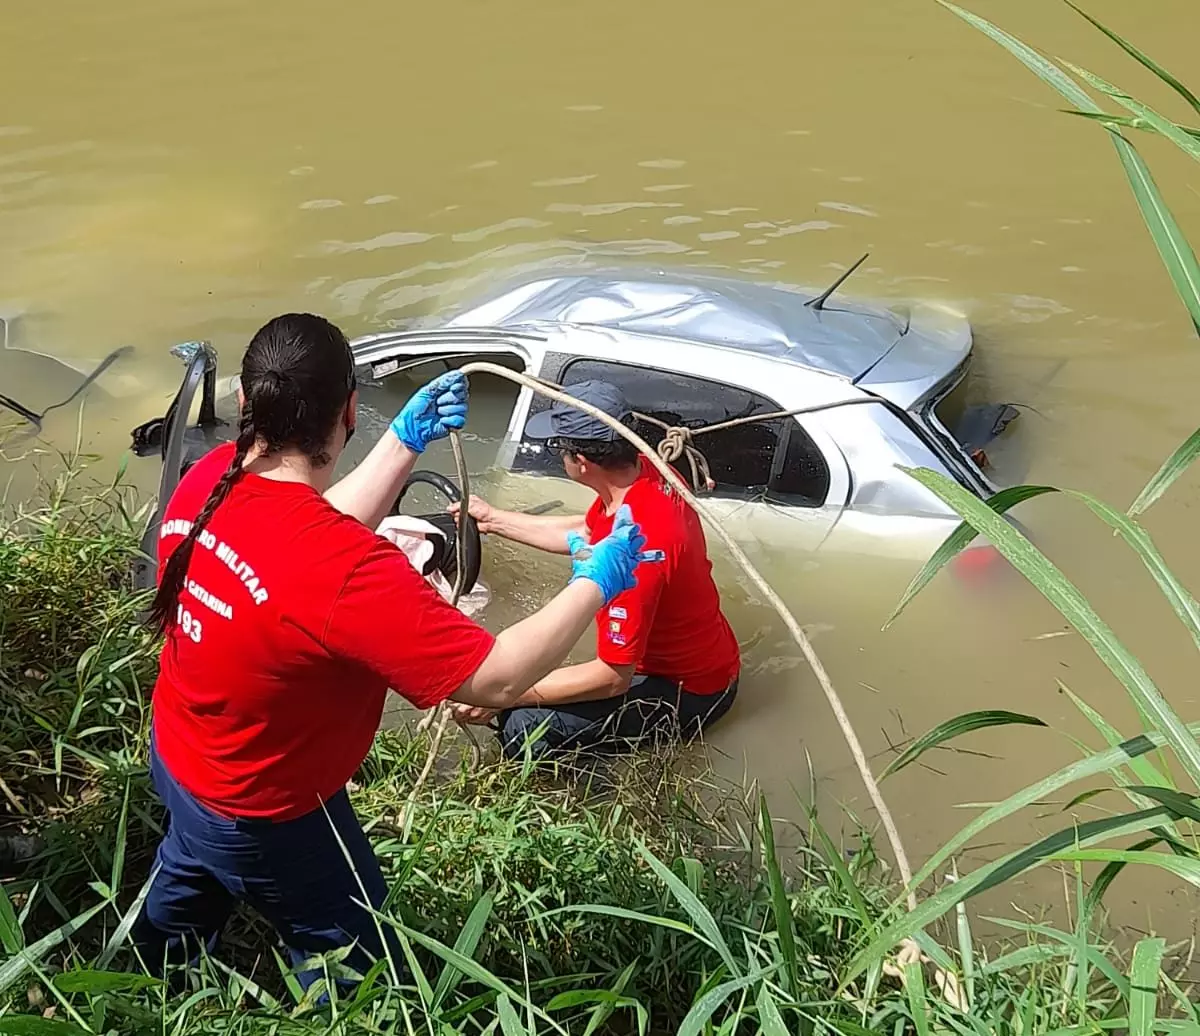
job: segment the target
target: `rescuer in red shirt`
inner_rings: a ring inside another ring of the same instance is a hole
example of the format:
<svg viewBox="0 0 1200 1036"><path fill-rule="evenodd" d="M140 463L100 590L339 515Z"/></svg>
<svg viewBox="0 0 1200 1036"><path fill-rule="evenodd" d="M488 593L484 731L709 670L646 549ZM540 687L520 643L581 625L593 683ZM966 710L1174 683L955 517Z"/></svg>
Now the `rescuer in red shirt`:
<svg viewBox="0 0 1200 1036"><path fill-rule="evenodd" d="M151 771L169 818L135 939L148 964L188 959L202 942L212 946L236 901L246 901L275 925L296 961L355 942L346 963L363 974L386 948L402 962L392 931L361 905L363 898L381 909L387 893L383 875L344 790L369 750L390 687L421 709L451 699L471 706L504 709L561 663L598 608L634 584L643 538L624 512L611 535L575 558L571 583L542 610L493 637L442 599L393 544L374 533L427 445L466 423L468 386L461 372L447 374L414 394L361 465L331 486L334 467L355 428L357 397L353 358L344 334L321 317L291 313L268 322L253 338L242 361L237 442L216 448L188 471L166 507L160 529L160 580L152 617L166 637L153 698Z"/></svg>
<svg viewBox="0 0 1200 1036"><path fill-rule="evenodd" d="M520 755L528 744L535 757L567 750L628 748L665 736L693 737L726 713L736 696L740 666L739 645L721 610L701 523L695 512L627 442L599 420L574 407L558 403L528 420L525 433L561 456L567 477L593 489L598 497L585 516L536 516L499 510L474 497L468 506L481 531L559 554L607 535L620 508L628 506L646 539L647 551L662 552L662 562L639 570L638 583L597 611L597 657L589 662L559 668L534 684L510 709L497 711L464 705L455 707L459 722L488 723L499 714L502 747L508 754ZM605 381L587 381L571 386L568 392L621 422L629 422L632 410L618 389Z"/></svg>

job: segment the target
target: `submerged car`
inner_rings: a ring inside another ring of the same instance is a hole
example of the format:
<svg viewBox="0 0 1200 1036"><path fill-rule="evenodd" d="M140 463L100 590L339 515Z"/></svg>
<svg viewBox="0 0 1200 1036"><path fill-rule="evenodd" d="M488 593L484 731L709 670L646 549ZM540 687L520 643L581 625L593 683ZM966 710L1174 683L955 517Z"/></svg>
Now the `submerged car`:
<svg viewBox="0 0 1200 1036"><path fill-rule="evenodd" d="M949 476L981 499L995 492L984 449L1018 413L1007 404L966 407L967 378L972 355L972 330L964 317L931 304L876 307L832 297L854 267L822 293L679 272L558 274L513 282L433 326L366 335L351 342L365 392L386 391L390 380L405 373L420 379L475 360L486 360L562 385L598 378L618 384L636 411L668 425L698 428L737 418L803 409L800 413L705 434L694 441L708 461L713 484L705 499L736 539L789 545L804 551L844 550L915 560L926 558L960 520L942 500L899 469L927 467ZM496 460L501 504L558 496L575 506L588 498L564 479L560 460L523 434L530 416L550 404L524 386L516 393ZM198 444L225 437L210 406L188 435ZM638 430L653 444L662 438L661 428L647 424ZM167 459L167 479L185 458L176 450Z"/></svg>

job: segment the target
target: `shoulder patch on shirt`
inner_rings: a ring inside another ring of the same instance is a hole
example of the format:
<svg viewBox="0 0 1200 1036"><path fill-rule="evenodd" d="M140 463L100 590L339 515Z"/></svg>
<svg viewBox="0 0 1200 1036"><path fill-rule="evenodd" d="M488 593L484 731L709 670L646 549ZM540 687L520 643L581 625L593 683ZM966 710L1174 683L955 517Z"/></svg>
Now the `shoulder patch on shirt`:
<svg viewBox="0 0 1200 1036"><path fill-rule="evenodd" d="M609 636L610 641L615 645L620 646L626 646L626 639L623 634L612 632Z"/></svg>
<svg viewBox="0 0 1200 1036"><path fill-rule="evenodd" d="M627 618L627 610L622 607L610 607L608 613L611 618L623 620Z"/></svg>

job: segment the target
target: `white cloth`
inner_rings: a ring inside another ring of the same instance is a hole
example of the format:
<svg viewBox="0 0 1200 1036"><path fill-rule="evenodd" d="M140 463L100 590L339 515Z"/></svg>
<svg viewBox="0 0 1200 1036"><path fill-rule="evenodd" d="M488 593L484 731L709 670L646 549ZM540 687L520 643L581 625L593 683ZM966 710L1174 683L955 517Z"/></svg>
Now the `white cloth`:
<svg viewBox="0 0 1200 1036"><path fill-rule="evenodd" d="M421 572L434 554L433 538L442 539L442 533L432 524L410 515L390 515L383 520L376 532L397 546L408 558L417 572ZM457 606L465 615L472 616L483 609L490 601L490 591L480 580L472 590L463 594ZM426 579L445 600L449 601L453 594L453 587L441 572L435 569Z"/></svg>

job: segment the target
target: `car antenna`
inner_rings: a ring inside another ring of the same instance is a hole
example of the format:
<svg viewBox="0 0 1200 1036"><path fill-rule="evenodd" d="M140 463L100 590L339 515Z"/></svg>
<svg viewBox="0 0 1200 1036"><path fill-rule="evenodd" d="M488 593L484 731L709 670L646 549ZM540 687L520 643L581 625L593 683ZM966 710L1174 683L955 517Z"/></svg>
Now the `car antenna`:
<svg viewBox="0 0 1200 1036"><path fill-rule="evenodd" d="M836 291L868 258L870 253L866 253L833 282L822 294L804 304L816 310L822 310L825 303Z"/></svg>

